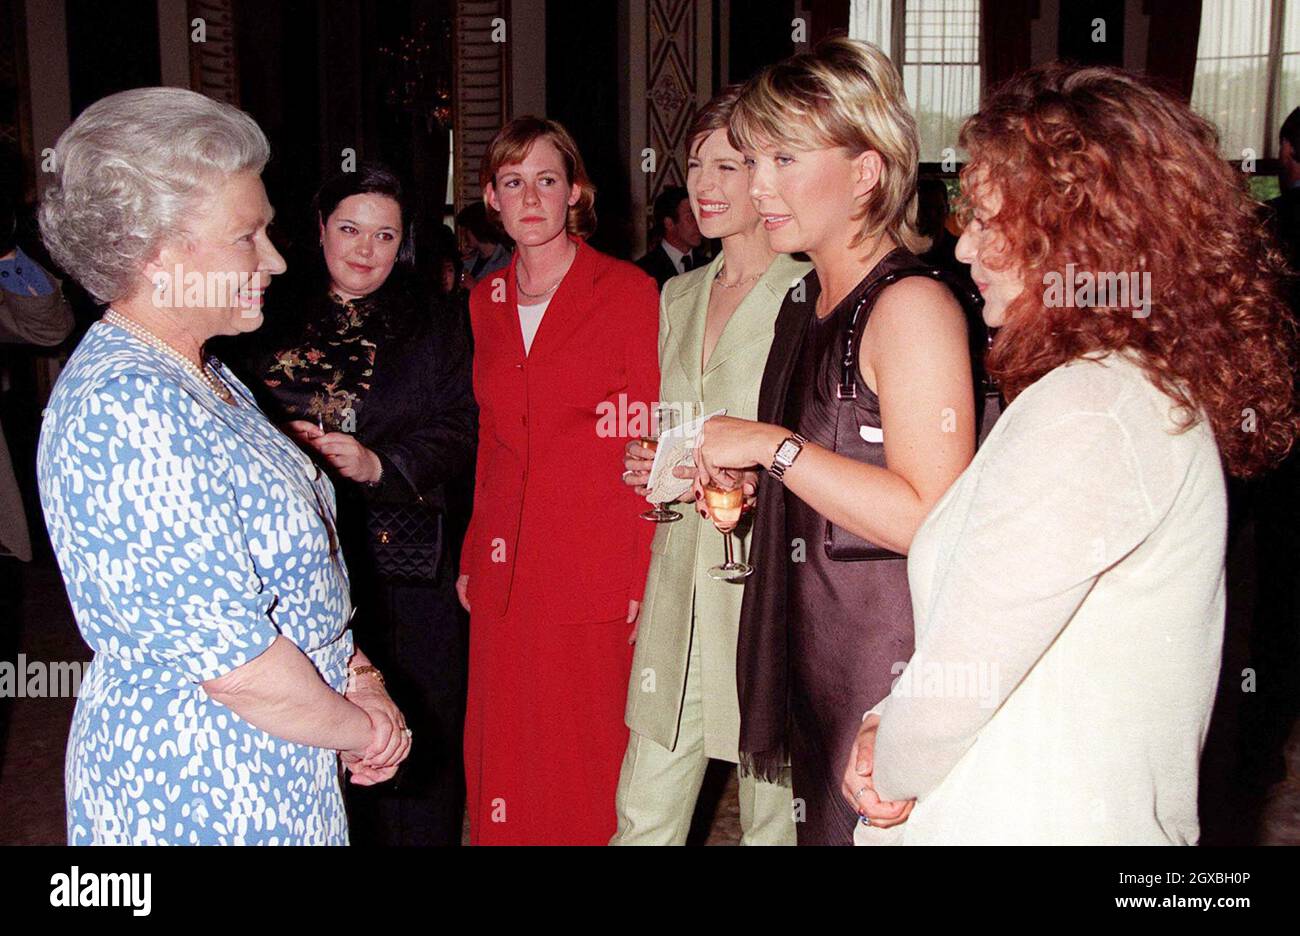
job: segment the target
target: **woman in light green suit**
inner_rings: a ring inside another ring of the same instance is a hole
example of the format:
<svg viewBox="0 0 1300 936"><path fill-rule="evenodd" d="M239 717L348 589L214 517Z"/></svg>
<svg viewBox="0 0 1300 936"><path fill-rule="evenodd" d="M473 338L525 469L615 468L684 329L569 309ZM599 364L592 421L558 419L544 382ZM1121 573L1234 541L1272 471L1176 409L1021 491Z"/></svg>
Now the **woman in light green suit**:
<svg viewBox="0 0 1300 936"><path fill-rule="evenodd" d="M736 684L736 641L744 584L710 579L706 570L722 561L722 537L697 508L684 510L682 521L660 525L652 545L653 556L644 593L626 711L630 737L617 792L618 829L610 844L683 844L709 758L738 762L739 713ZM659 346L662 402L703 402L706 414L725 407L729 415L755 419L760 384L777 314L787 290L810 269L810 265L773 252L749 196L748 173L739 154L728 142L726 127L739 87L725 90L702 110L691 132L687 184L692 208L704 236L722 239L722 252L709 264L668 280L661 295ZM746 844L796 844L790 787L740 776L741 841ZM628 446L624 481L644 492L651 452L634 440ZM746 556L745 526L734 533L739 556ZM752 495L754 478L748 477L745 490Z"/></svg>

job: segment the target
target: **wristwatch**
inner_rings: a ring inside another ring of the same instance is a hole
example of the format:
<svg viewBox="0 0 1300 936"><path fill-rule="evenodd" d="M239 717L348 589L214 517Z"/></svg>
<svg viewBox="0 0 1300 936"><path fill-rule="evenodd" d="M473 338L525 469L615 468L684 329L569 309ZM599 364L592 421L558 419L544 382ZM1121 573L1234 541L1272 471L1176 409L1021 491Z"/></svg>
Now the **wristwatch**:
<svg viewBox="0 0 1300 936"><path fill-rule="evenodd" d="M783 441L776 451L774 459L768 471L769 475L775 478L783 483L783 476L785 472L794 462L800 453L807 440L799 434L795 433Z"/></svg>

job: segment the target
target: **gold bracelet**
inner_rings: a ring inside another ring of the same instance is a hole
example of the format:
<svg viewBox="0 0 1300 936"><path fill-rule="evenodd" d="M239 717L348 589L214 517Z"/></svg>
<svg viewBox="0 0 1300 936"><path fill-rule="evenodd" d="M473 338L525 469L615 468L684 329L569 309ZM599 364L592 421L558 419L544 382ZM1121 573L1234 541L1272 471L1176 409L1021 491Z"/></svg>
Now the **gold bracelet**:
<svg viewBox="0 0 1300 936"><path fill-rule="evenodd" d="M385 687L385 681L380 670L372 665L365 665L357 667L350 667L348 671L348 681L345 690L345 694L353 689L356 678L360 676L373 675L378 681L381 687Z"/></svg>
<svg viewBox="0 0 1300 936"><path fill-rule="evenodd" d="M379 486L382 480L384 472L383 462L376 453L376 460L379 465L379 473L373 481L364 482L366 486L373 488Z"/></svg>

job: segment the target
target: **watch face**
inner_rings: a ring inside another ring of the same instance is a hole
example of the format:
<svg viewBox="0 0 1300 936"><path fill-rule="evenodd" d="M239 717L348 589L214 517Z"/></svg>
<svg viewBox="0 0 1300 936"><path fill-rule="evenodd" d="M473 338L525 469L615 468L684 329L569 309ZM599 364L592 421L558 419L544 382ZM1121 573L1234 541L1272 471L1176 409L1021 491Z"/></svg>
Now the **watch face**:
<svg viewBox="0 0 1300 936"><path fill-rule="evenodd" d="M789 463L799 450L799 446L793 440L785 440L779 448L775 456L777 461Z"/></svg>

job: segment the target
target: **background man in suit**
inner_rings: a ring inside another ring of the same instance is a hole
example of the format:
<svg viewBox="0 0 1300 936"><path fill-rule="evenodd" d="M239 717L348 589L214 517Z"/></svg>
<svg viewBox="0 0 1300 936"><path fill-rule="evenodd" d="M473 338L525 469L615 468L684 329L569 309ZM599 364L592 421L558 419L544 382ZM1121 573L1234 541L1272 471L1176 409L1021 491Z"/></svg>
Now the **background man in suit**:
<svg viewBox="0 0 1300 936"><path fill-rule="evenodd" d="M687 190L682 187L666 187L655 200L653 208L655 235L660 238L660 243L635 263L653 277L661 290L667 280L699 265L706 258L696 253L703 238L690 206Z"/></svg>

